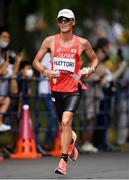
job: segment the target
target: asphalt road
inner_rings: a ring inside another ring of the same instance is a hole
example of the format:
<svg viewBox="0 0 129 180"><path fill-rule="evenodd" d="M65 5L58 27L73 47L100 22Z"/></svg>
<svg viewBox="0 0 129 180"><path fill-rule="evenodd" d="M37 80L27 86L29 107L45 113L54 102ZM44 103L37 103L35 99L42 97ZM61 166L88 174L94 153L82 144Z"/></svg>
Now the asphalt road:
<svg viewBox="0 0 129 180"><path fill-rule="evenodd" d="M129 152L120 153L120 152L115 153L117 152L111 153L104 153L90 154L80 155L77 161L72 163L73 162L69 162L68 165L67 175L66 176L58 175L54 174L54 170L56 167L58 163L59 157L43 157L39 159L31 159L27 160L23 159L18 159L14 160L10 159L6 159L2 161L0 161L0 179L129 179Z"/></svg>

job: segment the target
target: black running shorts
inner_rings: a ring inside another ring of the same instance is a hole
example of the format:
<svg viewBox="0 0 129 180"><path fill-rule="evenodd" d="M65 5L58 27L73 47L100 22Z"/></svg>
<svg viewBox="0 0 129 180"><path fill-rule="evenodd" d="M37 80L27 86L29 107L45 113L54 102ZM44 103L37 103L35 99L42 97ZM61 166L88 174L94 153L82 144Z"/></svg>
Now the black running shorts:
<svg viewBox="0 0 129 180"><path fill-rule="evenodd" d="M73 112L74 114L80 102L81 96L81 90L76 91L78 92L62 92L52 91L51 95L52 97L52 101L54 102L56 110L59 120L60 121L61 121L63 112L66 111Z"/></svg>

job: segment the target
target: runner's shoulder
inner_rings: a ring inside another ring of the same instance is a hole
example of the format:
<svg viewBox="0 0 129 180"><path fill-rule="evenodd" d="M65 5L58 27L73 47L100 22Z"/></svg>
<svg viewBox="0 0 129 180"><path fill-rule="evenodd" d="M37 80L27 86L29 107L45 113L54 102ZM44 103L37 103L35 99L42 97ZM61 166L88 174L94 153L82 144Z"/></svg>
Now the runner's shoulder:
<svg viewBox="0 0 129 180"><path fill-rule="evenodd" d="M80 41L80 46L84 48L90 45L90 42L86 39L82 37L78 36L76 37L79 37Z"/></svg>
<svg viewBox="0 0 129 180"><path fill-rule="evenodd" d="M82 45L86 45L90 43L89 42L87 39L80 37L80 42Z"/></svg>
<svg viewBox="0 0 129 180"><path fill-rule="evenodd" d="M51 43L53 40L54 35L50 36L49 36L44 39L45 42L47 43Z"/></svg>
<svg viewBox="0 0 129 180"><path fill-rule="evenodd" d="M54 47L53 46L54 38L53 37L55 36L49 36L45 38L43 42L44 45L48 48Z"/></svg>

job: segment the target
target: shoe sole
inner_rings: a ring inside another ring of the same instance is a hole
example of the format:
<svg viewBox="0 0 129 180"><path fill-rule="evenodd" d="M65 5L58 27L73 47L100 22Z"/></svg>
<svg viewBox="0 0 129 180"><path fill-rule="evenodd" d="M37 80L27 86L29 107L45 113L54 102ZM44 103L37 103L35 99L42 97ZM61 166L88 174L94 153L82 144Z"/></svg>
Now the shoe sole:
<svg viewBox="0 0 129 180"><path fill-rule="evenodd" d="M64 173L60 170L59 169L55 169L55 174L66 175L66 173Z"/></svg>

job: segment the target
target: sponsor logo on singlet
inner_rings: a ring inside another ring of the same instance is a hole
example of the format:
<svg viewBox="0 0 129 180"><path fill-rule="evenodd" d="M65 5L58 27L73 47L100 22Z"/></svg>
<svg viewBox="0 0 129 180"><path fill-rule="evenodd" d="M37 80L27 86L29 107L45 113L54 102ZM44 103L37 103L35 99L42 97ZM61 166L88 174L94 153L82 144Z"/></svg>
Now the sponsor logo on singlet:
<svg viewBox="0 0 129 180"><path fill-rule="evenodd" d="M55 98L51 97L52 102L55 102Z"/></svg>
<svg viewBox="0 0 129 180"><path fill-rule="evenodd" d="M58 47L57 52L60 52L61 50L61 48L59 48Z"/></svg>
<svg viewBox="0 0 129 180"><path fill-rule="evenodd" d="M75 70L75 59L73 58L68 58L54 57L53 60L53 69L55 70L59 69L57 70L62 70L72 72L76 71Z"/></svg>

